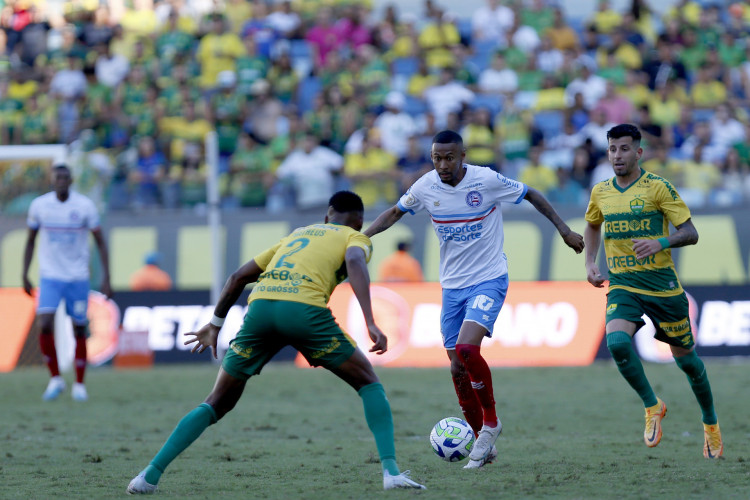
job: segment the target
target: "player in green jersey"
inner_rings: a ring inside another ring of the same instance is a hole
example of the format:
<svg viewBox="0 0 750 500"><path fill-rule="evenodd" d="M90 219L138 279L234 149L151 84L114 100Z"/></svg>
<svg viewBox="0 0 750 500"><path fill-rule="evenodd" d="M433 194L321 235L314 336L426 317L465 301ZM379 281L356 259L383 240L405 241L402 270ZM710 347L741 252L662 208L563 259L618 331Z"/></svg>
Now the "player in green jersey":
<svg viewBox="0 0 750 500"><path fill-rule="evenodd" d="M362 399L367 423L375 438L383 473L384 488L424 488L399 470L395 457L394 432L391 410L383 388L369 361L351 338L341 330L327 306L332 290L348 275L354 293L362 308L369 335L374 343L370 351L382 355L387 349L387 339L374 322L369 289L370 281L367 266L372 250L370 239L359 232L363 224L363 205L359 195L342 190L331 197L324 223L300 228L241 267L230 276L221 293L211 321L196 332L185 334L193 337L184 344L196 343L191 351L200 353L209 347L216 358L217 337L227 313L248 283L257 282L248 300L249 306L241 328L225 356L214 387L203 403L184 417L147 467L131 481L127 489L129 493L153 493L160 478L167 466L211 425L215 423L233 408L240 398L248 378L259 373L264 365L284 346L291 345L304 355L311 365L325 367L353 387Z"/></svg>
<svg viewBox="0 0 750 500"><path fill-rule="evenodd" d="M615 177L594 185L585 218L587 222L584 234L587 280L596 287L603 287L605 279L596 262L604 229L604 245L609 277L606 317L606 336L607 346L621 374L642 399L645 407L645 424L644 439L647 446L653 447L659 444L662 434L661 420L666 416L667 406L655 395L632 344L632 337L644 323L642 317L645 313L653 322L656 329L655 338L669 345L676 363L685 374L702 411L704 431L704 457L717 458L723 454L723 444L705 366L696 353L688 310L688 300L676 274L670 248L697 244L698 233L691 220L690 211L672 185L663 178L641 169L638 162L643 152L640 146L641 134L636 126L621 123L608 131L608 158L614 169ZM677 229L669 235L670 223Z"/></svg>

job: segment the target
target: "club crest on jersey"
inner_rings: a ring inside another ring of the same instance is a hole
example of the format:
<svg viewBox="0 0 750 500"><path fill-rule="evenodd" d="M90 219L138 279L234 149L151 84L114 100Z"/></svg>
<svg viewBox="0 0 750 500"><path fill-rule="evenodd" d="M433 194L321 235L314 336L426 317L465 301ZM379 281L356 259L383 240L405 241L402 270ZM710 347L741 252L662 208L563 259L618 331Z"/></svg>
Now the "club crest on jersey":
<svg viewBox="0 0 750 500"><path fill-rule="evenodd" d="M467 193L465 201L468 206L473 207L477 207L481 205L483 200L482 194L478 191L474 190Z"/></svg>
<svg viewBox="0 0 750 500"><path fill-rule="evenodd" d="M71 221L75 222L79 220L80 218L80 214L76 211L74 210L70 212L69 217Z"/></svg>
<svg viewBox="0 0 750 500"><path fill-rule="evenodd" d="M631 200L630 205L631 211L636 214L640 214L643 210L645 205L644 201L638 198L634 198L636 199Z"/></svg>

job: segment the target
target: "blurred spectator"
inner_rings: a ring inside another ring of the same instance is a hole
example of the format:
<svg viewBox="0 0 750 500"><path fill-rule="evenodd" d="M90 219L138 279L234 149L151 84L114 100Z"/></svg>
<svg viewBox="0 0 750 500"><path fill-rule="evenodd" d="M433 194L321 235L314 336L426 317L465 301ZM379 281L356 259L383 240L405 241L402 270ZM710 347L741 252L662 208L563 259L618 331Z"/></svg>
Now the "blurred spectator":
<svg viewBox="0 0 750 500"><path fill-rule="evenodd" d="M328 7L321 7L317 13L315 23L306 33L305 38L310 44L313 51L313 57L316 67L321 67L325 66L328 56L332 52L338 50L344 42L339 37L333 21L331 9Z"/></svg>
<svg viewBox="0 0 750 500"><path fill-rule="evenodd" d="M262 141L269 142L278 134L279 126L279 122L283 115L283 103L273 95L271 85L267 80L259 79L252 84L250 90L252 99L248 105L246 115L245 129L251 132Z"/></svg>
<svg viewBox="0 0 750 500"><path fill-rule="evenodd" d="M408 141L410 137L416 133L416 125L412 117L403 111L406 101L402 93L395 92L390 92L384 101L385 111L378 116L374 123L374 127L379 131L383 149L395 156L397 158L406 154L408 147Z"/></svg>
<svg viewBox="0 0 750 500"><path fill-rule="evenodd" d="M113 30L110 24L110 13L109 8L105 5L99 5L89 20L83 26L81 30L80 39L87 47L95 47L104 44L109 44L113 34Z"/></svg>
<svg viewBox="0 0 750 500"><path fill-rule="evenodd" d="M276 171L277 181L286 182L293 188L296 201L296 207L303 210L324 207L336 189L336 179L343 169L344 160L340 155L329 149L319 145L318 138L308 132L301 145L287 156Z"/></svg>
<svg viewBox="0 0 750 500"><path fill-rule="evenodd" d="M565 20L562 8L558 6L554 8L554 16L552 26L544 32L551 40L554 47L562 51L576 49L581 44L577 34Z"/></svg>
<svg viewBox="0 0 750 500"><path fill-rule="evenodd" d="M71 143L77 136L79 129L80 110L79 105L86 93L87 85L85 76L80 67L80 60L70 53L67 58L67 67L56 72L50 83L50 91L52 96L58 100L58 128L61 141L67 144Z"/></svg>
<svg viewBox="0 0 750 500"><path fill-rule="evenodd" d="M111 88L117 87L126 77L130 70L130 63L124 56L112 53L110 49L110 45L108 41L96 47L98 55L95 64L95 73L97 81Z"/></svg>
<svg viewBox="0 0 750 500"><path fill-rule="evenodd" d="M518 180L531 187L539 191L546 196L553 188L557 187L558 183L557 175L553 169L540 163L541 148L537 147L533 147L529 150L528 159L528 163L521 169Z"/></svg>
<svg viewBox="0 0 750 500"><path fill-rule="evenodd" d="M266 16L266 23L278 34L283 38L292 39L300 38L300 34L301 20L299 15L292 8L292 4L290 0L284 0L277 3L275 10Z"/></svg>
<svg viewBox="0 0 750 500"><path fill-rule="evenodd" d="M394 203L398 195L397 182L400 176L396 166L396 157L392 154L381 148L378 129L370 129L364 138L361 152L345 155L344 172L346 176L352 183L352 188L362 199L365 208L371 208L379 204L385 205Z"/></svg>
<svg viewBox="0 0 750 500"><path fill-rule="evenodd" d="M651 51L651 53L643 66L643 70L649 75L649 88L654 89L664 86L667 80L673 80L683 83L688 81L687 69L684 64L678 59L676 49L670 41L660 37L657 43L656 49Z"/></svg>
<svg viewBox="0 0 750 500"><path fill-rule="evenodd" d="M504 44L506 32L513 27L515 14L512 9L505 5L499 0L486 0L486 4L474 11L471 18L472 37L472 41L495 41L500 44Z"/></svg>
<svg viewBox="0 0 750 500"><path fill-rule="evenodd" d="M231 157L230 169L231 177L229 182L232 195L241 207L263 207L266 203L266 194L273 182L272 163L273 159L269 148L259 142L256 137L244 131L240 136L237 150Z"/></svg>
<svg viewBox="0 0 750 500"><path fill-rule="evenodd" d="M630 101L625 97L617 93L614 82L607 81L605 95L601 98L597 104L597 108L603 110L606 122L611 122L617 124L630 122L633 117L634 108Z"/></svg>
<svg viewBox="0 0 750 500"><path fill-rule="evenodd" d="M584 140L576 130L573 124L570 120L565 120L563 126L563 132L545 140L545 151L541 156L541 161L552 167L562 167L571 170L574 160L574 151L582 144Z"/></svg>
<svg viewBox="0 0 750 500"><path fill-rule="evenodd" d="M235 61L244 54L244 47L239 37L235 34L227 31L225 18L220 14L212 14L211 19L211 31L202 38L198 46L196 54L197 61L201 64L201 86L205 89L214 88L217 84L218 74L223 71L236 71Z"/></svg>
<svg viewBox="0 0 750 500"><path fill-rule="evenodd" d="M363 4L353 3L343 7L343 16L336 21L334 27L336 33L342 45L351 51L356 52L358 48L364 45L370 45L372 41L371 33L366 21L367 11Z"/></svg>
<svg viewBox="0 0 750 500"><path fill-rule="evenodd" d="M419 47L424 51L426 63L429 68L445 68L453 66L457 63L452 53L452 47L460 43L460 35L455 25L451 21L453 20L452 15L439 11L434 19L430 19L420 32L418 40Z"/></svg>
<svg viewBox="0 0 750 500"><path fill-rule="evenodd" d="M438 128L442 128L447 123L447 115L451 112L461 112L474 98L474 93L465 86L455 80L455 72L453 68L448 67L441 69L439 84L429 88L424 91L424 96L429 108L434 115L436 124Z"/></svg>
<svg viewBox="0 0 750 500"><path fill-rule="evenodd" d="M460 134L463 138L466 149L466 162L470 164L488 167L494 170L498 170L496 139L494 134L491 115L488 109L484 108L478 108L473 110L469 114L469 123L460 130Z"/></svg>
<svg viewBox="0 0 750 500"><path fill-rule="evenodd" d="M248 36L243 39L245 49L245 53L236 60L237 87L237 91L240 95L247 96L252 95L252 86L257 80L266 79L269 63L267 59L258 53L255 38Z"/></svg>
<svg viewBox="0 0 750 500"><path fill-rule="evenodd" d="M382 261L379 267L378 274L378 281L385 282L422 282L424 279L420 262L410 255L411 243L407 241L402 241L397 244L397 250Z"/></svg>
<svg viewBox="0 0 750 500"><path fill-rule="evenodd" d="M559 166L555 171L557 175L557 185L549 190L547 194L548 198L552 203L572 205L580 205L586 202L587 193L584 190L581 185L570 179L570 170Z"/></svg>
<svg viewBox="0 0 750 500"><path fill-rule="evenodd" d="M727 89L723 82L713 79L709 68L703 67L697 70L697 80L691 87L690 95L694 108L713 108L717 106L721 103L727 101Z"/></svg>
<svg viewBox="0 0 750 500"><path fill-rule="evenodd" d="M223 13L227 22L227 31L237 35L239 35L244 25L253 16L254 4L245 0L225 0Z"/></svg>
<svg viewBox="0 0 750 500"><path fill-rule="evenodd" d="M580 137L584 140L590 140L597 154L603 154L608 148L607 131L617 124L607 120L607 116L603 108L597 107L591 111L591 119L579 132Z"/></svg>
<svg viewBox="0 0 750 500"><path fill-rule="evenodd" d="M267 73L267 78L272 95L282 103L286 105L291 103L292 99L296 94L299 83L299 78L292 66L291 59L288 53L281 53L271 64Z"/></svg>
<svg viewBox="0 0 750 500"><path fill-rule="evenodd" d="M493 94L512 95L518 88L518 78L517 73L506 65L505 57L502 52L497 52L492 59L491 65L480 73L477 85L480 93Z"/></svg>
<svg viewBox="0 0 750 500"><path fill-rule="evenodd" d="M711 129L709 123L705 121L700 121L694 124L693 133L685 139L680 149L680 154L685 158L699 158L698 163L717 163L723 160L727 151L727 147L723 145L719 145L715 143L711 133ZM696 156L695 150L700 150L700 156Z"/></svg>
<svg viewBox="0 0 750 500"><path fill-rule="evenodd" d="M570 82L566 87L566 98L569 105L573 104L575 95L579 93L582 94L584 107L589 110L593 109L601 98L606 94L606 80L595 74L593 74L589 65L585 63L581 63L578 67L577 77Z"/></svg>
<svg viewBox="0 0 750 500"><path fill-rule="evenodd" d="M167 164L166 159L162 153L156 149L154 139L147 136L141 138L138 142L138 155L135 169L129 174L129 181L133 187L134 197L134 205L138 208L146 208L159 206L161 203L161 196L159 184L165 176Z"/></svg>
<svg viewBox="0 0 750 500"><path fill-rule="evenodd" d="M405 193L412 184L420 177L431 170L433 166L429 156L421 146L417 136L414 135L409 137L407 150L405 154L398 159L397 165L400 175L398 183L399 187L399 195Z"/></svg>
<svg viewBox="0 0 750 500"><path fill-rule="evenodd" d="M541 39L536 29L531 26L523 24L519 16L515 16L514 20L514 24L509 33L511 33L510 37L512 41L512 45L528 56L532 56L533 54L541 44Z"/></svg>
<svg viewBox="0 0 750 500"><path fill-rule="evenodd" d="M430 71L424 58L419 58L417 73L412 74L407 85L407 91L410 96L421 98L426 89L435 86L439 83L438 77ZM747 72L748 77L747 81L750 82L750 66ZM748 83L748 87L750 88L750 83Z"/></svg>
<svg viewBox="0 0 750 500"><path fill-rule="evenodd" d="M147 255L144 260L144 266L133 273L130 278L130 289L133 291L167 291L171 289L173 285L171 276L159 267L161 258L159 252L152 252Z"/></svg>
<svg viewBox="0 0 750 500"><path fill-rule="evenodd" d="M563 54L561 50L556 48L553 44L551 38L547 36L543 36L539 47L536 54L537 66L539 70L545 73L556 73L561 70L564 60Z"/></svg>
<svg viewBox="0 0 750 500"><path fill-rule="evenodd" d="M734 114L732 108L726 103L722 103L717 106L714 116L709 120L709 125L714 144L728 149L736 144L744 142L746 138L743 124L734 118Z"/></svg>
<svg viewBox="0 0 750 500"><path fill-rule="evenodd" d="M620 25L622 21L622 17L620 13L613 9L609 0L598 0L597 5L597 10L592 17L590 22L596 29L597 33L608 34L613 31L616 27Z"/></svg>
<svg viewBox="0 0 750 500"><path fill-rule="evenodd" d="M653 97L648 103L649 113L654 123L660 126L665 130L669 129L680 120L682 107L689 104L687 96L681 87L676 86L673 81L669 80L665 85L658 89Z"/></svg>

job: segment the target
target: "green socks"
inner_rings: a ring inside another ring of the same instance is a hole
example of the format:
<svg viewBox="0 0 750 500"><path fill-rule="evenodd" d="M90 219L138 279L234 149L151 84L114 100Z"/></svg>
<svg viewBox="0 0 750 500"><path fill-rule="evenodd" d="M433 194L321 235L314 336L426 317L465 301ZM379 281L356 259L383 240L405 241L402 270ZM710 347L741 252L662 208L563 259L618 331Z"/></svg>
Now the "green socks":
<svg viewBox="0 0 750 500"><path fill-rule="evenodd" d="M657 404L657 399L645 375L642 364L632 345L632 340L630 335L622 331L617 331L606 334L607 346L621 374L641 398L646 408L653 406Z"/></svg>
<svg viewBox="0 0 750 500"><path fill-rule="evenodd" d="M163 446L145 470L145 480L151 484L157 484L162 474L166 468L178 455L192 444L202 433L207 427L217 422L217 417L213 407L206 403L203 403L183 417Z"/></svg>
<svg viewBox="0 0 750 500"><path fill-rule="evenodd" d="M703 416L703 423L714 426L717 422L717 418L714 407L711 388L703 362L701 360L693 350L688 355L680 357L674 357L676 363L681 370L686 374L688 381L701 408Z"/></svg>
<svg viewBox="0 0 750 500"><path fill-rule="evenodd" d="M362 398L366 421L375 439L381 463L382 469L392 475L400 474L395 458L394 428L391 409L382 384L374 382L359 389L358 394Z"/></svg>

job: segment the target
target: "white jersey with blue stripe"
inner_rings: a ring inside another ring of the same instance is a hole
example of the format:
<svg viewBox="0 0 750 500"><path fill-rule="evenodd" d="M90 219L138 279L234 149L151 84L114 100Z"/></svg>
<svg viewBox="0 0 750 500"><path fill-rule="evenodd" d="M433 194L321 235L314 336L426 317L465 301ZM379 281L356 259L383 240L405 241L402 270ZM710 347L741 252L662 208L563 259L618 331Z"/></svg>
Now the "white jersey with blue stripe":
<svg viewBox="0 0 750 500"><path fill-rule="evenodd" d="M505 177L488 168L465 164L466 170L464 178L455 187L442 182L434 169L417 180L397 203L400 210L414 214L425 209L429 214L440 245L440 283L444 289L457 289L469 287L507 274L507 261L503 249L504 235L501 202L520 204L528 189L523 183Z"/></svg>
<svg viewBox="0 0 750 500"><path fill-rule="evenodd" d="M69 282L89 279L89 232L99 227L100 223L98 212L93 202L84 195L71 190L65 202L60 201L54 191L40 196L33 200L30 206L27 221L28 227L39 230L40 242L38 255L40 275L43 278Z"/></svg>

